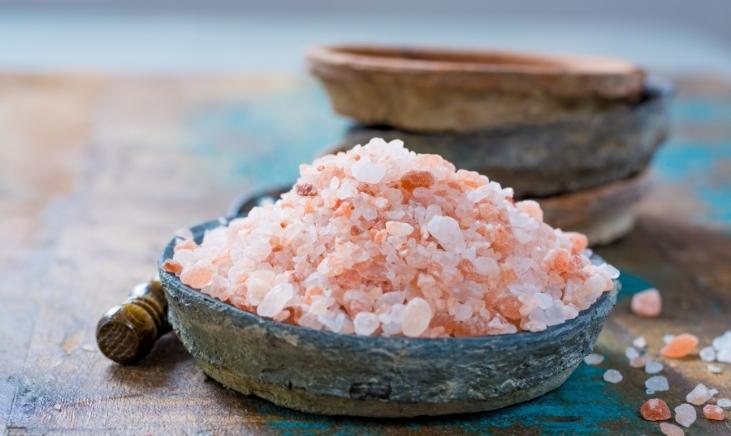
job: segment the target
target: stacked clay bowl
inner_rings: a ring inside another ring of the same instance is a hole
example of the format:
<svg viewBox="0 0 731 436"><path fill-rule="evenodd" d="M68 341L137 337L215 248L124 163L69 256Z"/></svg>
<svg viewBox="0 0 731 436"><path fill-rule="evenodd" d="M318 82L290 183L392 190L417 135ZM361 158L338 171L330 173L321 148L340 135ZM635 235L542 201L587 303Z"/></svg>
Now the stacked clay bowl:
<svg viewBox="0 0 731 436"><path fill-rule="evenodd" d="M419 48L410 49L366 46L315 47L308 55L311 70L324 84L336 112L355 120L338 149L346 149L375 137L404 140L407 147L417 152L439 154L460 168L477 171L504 185L514 187L516 199L533 198L542 204L547 222L554 226L586 233L592 245L608 243L628 232L634 223L634 207L648 187L646 169L656 149L664 140L668 131L668 110L673 88L664 81L647 79L642 69L624 61L605 58L573 56L543 56L503 52L450 50Z"/></svg>

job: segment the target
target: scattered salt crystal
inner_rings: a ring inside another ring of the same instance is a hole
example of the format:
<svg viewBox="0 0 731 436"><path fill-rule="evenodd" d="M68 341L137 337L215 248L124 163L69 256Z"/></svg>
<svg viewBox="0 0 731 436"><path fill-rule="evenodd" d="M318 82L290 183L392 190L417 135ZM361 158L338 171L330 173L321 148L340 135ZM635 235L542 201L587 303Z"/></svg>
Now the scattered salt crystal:
<svg viewBox="0 0 731 436"><path fill-rule="evenodd" d="M620 382L624 379L623 378L622 374L618 371L614 369L609 369L604 373L603 378L606 382L615 384Z"/></svg>
<svg viewBox="0 0 731 436"><path fill-rule="evenodd" d="M379 319L377 314L368 312L361 312L356 314L353 321L354 325L355 333L359 335L369 335L373 334L378 327L380 323Z"/></svg>
<svg viewBox="0 0 731 436"><path fill-rule="evenodd" d="M675 421L684 427L688 428L695 422L697 418L697 414L696 410L691 404L684 403L674 408L675 414Z"/></svg>
<svg viewBox="0 0 731 436"><path fill-rule="evenodd" d="M351 171L355 179L360 182L372 184L378 184L385 175L386 171L383 166L373 163L366 159L360 159L351 166Z"/></svg>
<svg viewBox="0 0 731 436"><path fill-rule="evenodd" d="M724 410L720 407L716 405L708 404L703 407L703 414L706 419L711 420L721 421L725 420L725 414Z"/></svg>
<svg viewBox="0 0 731 436"><path fill-rule="evenodd" d="M686 401L689 403L700 406L706 403L712 396L707 387L702 384L697 384L693 390L686 395Z"/></svg>
<svg viewBox="0 0 731 436"><path fill-rule="evenodd" d="M458 223L454 218L447 216L435 216L427 223L427 230L445 250L453 251L463 247L464 245L464 239Z"/></svg>
<svg viewBox="0 0 731 436"><path fill-rule="evenodd" d="M675 337L676 336L671 334L667 334L663 336L663 343L666 344L670 343Z"/></svg>
<svg viewBox="0 0 731 436"><path fill-rule="evenodd" d="M682 358L695 351L698 343L698 338L695 336L687 333L683 333L676 336L660 350L663 357Z"/></svg>
<svg viewBox="0 0 731 436"><path fill-rule="evenodd" d="M704 348L700 350L699 354L700 358L704 361L711 362L715 360L716 356L715 350L711 347L704 347Z"/></svg>
<svg viewBox="0 0 731 436"><path fill-rule="evenodd" d="M394 236L399 236L401 237L410 235L414 229L410 224L402 222L394 221L389 221L385 223L386 229L388 233Z"/></svg>
<svg viewBox="0 0 731 436"><path fill-rule="evenodd" d="M647 346L647 342L644 336L639 336L633 340L633 346L639 349L643 349Z"/></svg>
<svg viewBox="0 0 731 436"><path fill-rule="evenodd" d="M708 371L713 374L718 374L722 372L722 370L719 366L711 364L708 364L707 367Z"/></svg>
<svg viewBox="0 0 731 436"><path fill-rule="evenodd" d="M716 359L720 362L727 363L731 363L731 348L727 348L725 349L721 349L717 354Z"/></svg>
<svg viewBox="0 0 731 436"><path fill-rule="evenodd" d="M602 363L605 359L603 355L593 353L590 354L584 357L584 362L588 365L598 365Z"/></svg>
<svg viewBox="0 0 731 436"><path fill-rule="evenodd" d="M648 317L656 317L660 315L662 303L660 294L657 289L652 288L637 293L632 296L631 307L632 312L639 316Z"/></svg>
<svg viewBox="0 0 731 436"><path fill-rule="evenodd" d="M53 406L54 410L59 411L63 408L62 407L61 404L57 403L56 402Z"/></svg>
<svg viewBox="0 0 731 436"><path fill-rule="evenodd" d="M640 356L639 352L635 348L631 347L627 347L625 351L625 356L630 360L631 360Z"/></svg>
<svg viewBox="0 0 731 436"><path fill-rule="evenodd" d="M648 400L643 403L640 409L640 413L643 419L650 421L660 421L669 419L672 417L671 412L667 404L661 399L654 398Z"/></svg>
<svg viewBox="0 0 731 436"><path fill-rule="evenodd" d="M273 317L280 313L286 306L289 301L294 295L294 289L292 285L288 283L282 283L272 288L265 296L257 308L257 315L268 317Z"/></svg>
<svg viewBox="0 0 731 436"><path fill-rule="evenodd" d="M402 330L405 335L411 337L418 337L426 330L431 320L433 315L431 307L428 302L421 298L413 298L406 306L403 313Z"/></svg>
<svg viewBox="0 0 731 436"><path fill-rule="evenodd" d="M655 376L648 378L645 382L645 386L649 394L657 392L665 391L669 390L669 384L667 378L664 376Z"/></svg>
<svg viewBox="0 0 731 436"><path fill-rule="evenodd" d="M645 372L649 374L656 374L663 370L664 366L661 362L654 361L650 360L647 360L645 364Z"/></svg>
<svg viewBox="0 0 731 436"><path fill-rule="evenodd" d="M660 431L666 436L684 436L685 433L683 429L674 424L664 422L660 424Z"/></svg>
<svg viewBox="0 0 731 436"><path fill-rule="evenodd" d="M646 360L643 356L639 356L629 360L629 365L634 368L642 368L645 366Z"/></svg>
<svg viewBox="0 0 731 436"><path fill-rule="evenodd" d="M724 408L725 409L731 408L731 399L727 398L721 398L716 401L716 404L720 407Z"/></svg>

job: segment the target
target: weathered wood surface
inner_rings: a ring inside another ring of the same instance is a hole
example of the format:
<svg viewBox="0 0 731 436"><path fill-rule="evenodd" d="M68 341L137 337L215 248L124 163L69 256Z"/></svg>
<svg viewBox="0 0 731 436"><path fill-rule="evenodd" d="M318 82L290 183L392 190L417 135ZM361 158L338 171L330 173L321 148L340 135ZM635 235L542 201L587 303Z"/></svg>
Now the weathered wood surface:
<svg viewBox="0 0 731 436"><path fill-rule="evenodd" d="M599 252L631 275L626 279L624 295L647 285L635 275L657 286L665 294L666 312L659 320L647 321L629 315L627 298L621 299L599 340L598 351L610 356L601 369L582 365L562 388L533 402L491 413L424 420L380 421L320 417L296 413L228 391L202 374L173 335L164 336L148 360L136 367L122 367L108 361L93 347L95 322L108 307L123 301L132 286L152 274L157 256L173 230L224 213L232 200L245 191L286 183L297 172L297 165L338 140L346 124L331 114L322 93L313 83L280 78L239 78L155 79L78 76L4 76L0 76L0 211L4 238L0 255L0 297L0 426L10 434L55 432L144 434L211 433L372 433L479 432L535 434L541 432L609 432L629 434L657 433L657 426L641 420L636 411L645 397L642 373L624 366L623 350L635 335L645 334L655 354L662 334L686 331L699 335L703 344L731 326L731 96L731 82L706 78L682 80L674 109L675 131L671 143L660 152L653 165L655 188L644 203L638 227L626 239ZM672 390L664 396L673 406L700 380L731 396L731 364L719 375L710 375L699 361L685 360L666 370ZM689 433L720 434L731 432L730 424L709 423L701 418ZM619 367L626 379L616 386L601 382L602 368Z"/></svg>

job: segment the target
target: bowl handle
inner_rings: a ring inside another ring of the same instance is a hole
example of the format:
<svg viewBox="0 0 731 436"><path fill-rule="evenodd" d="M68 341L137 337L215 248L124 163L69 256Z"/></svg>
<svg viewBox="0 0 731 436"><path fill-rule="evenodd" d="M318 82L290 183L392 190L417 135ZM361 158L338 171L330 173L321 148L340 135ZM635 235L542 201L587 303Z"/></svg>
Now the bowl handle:
<svg viewBox="0 0 731 436"><path fill-rule="evenodd" d="M145 358L150 352L158 338L172 329L167 320L167 302L159 279L154 279L149 282L140 284L134 288L126 302L110 309L104 314L97 324L96 335L97 343L101 352L110 359L121 364L134 364Z"/></svg>

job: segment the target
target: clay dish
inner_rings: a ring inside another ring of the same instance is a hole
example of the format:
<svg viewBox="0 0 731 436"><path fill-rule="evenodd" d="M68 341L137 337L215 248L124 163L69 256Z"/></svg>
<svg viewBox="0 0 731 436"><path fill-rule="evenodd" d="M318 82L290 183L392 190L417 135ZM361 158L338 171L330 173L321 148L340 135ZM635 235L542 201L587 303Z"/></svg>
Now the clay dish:
<svg viewBox="0 0 731 436"><path fill-rule="evenodd" d="M580 56L548 56L511 52L343 45L315 47L307 54L311 71L323 82L336 112L368 125L383 124L401 129L426 132L443 131L467 131L526 122L538 123L556 121L570 114L592 113L636 100L642 91L644 71L635 65L616 59Z"/></svg>
<svg viewBox="0 0 731 436"><path fill-rule="evenodd" d="M439 154L459 168L476 171L514 189L516 198L544 197L597 187L607 183L630 177L646 168L658 146L666 139L669 128L669 112L673 89L669 82L660 79L648 80L639 101L632 105L617 107L593 114L575 114L558 121L539 124L526 122L510 126L482 129L478 131L461 133L416 133L383 126L356 125L349 128L340 144L326 153L350 149L357 144L364 144L373 137L403 140L409 149L419 153Z"/></svg>
<svg viewBox="0 0 731 436"><path fill-rule="evenodd" d="M269 320L217 300L185 285L175 276L160 269L160 276L168 303L168 318L178 337L207 375L235 391L264 398L278 405L301 411L321 414L379 417L406 417L487 411L530 400L559 387L571 374L591 350L610 310L615 305L617 289L607 292L576 318L538 333L524 332L514 334L460 338L443 338L367 337L316 330ZM215 220L191 228L194 237L199 243L206 230L222 225L222 220ZM174 239L162 253L160 264L173 255ZM243 210L250 207L255 201L242 203Z"/></svg>

